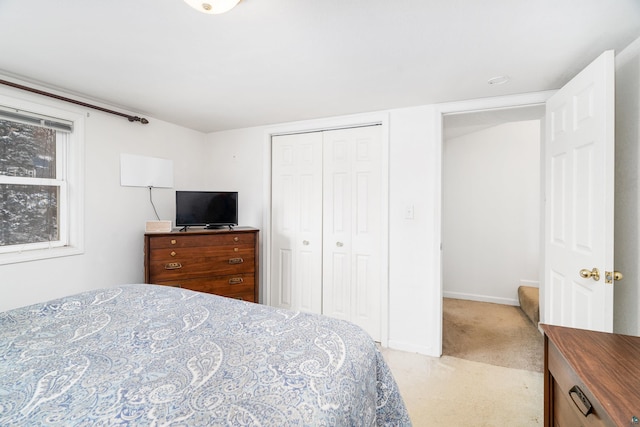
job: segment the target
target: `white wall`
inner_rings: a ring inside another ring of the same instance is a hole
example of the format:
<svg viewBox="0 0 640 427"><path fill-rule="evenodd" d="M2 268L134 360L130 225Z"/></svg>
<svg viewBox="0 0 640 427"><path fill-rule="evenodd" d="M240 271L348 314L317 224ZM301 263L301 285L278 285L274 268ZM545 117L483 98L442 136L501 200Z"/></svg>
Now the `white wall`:
<svg viewBox="0 0 640 427"><path fill-rule="evenodd" d="M46 300L90 289L144 281L143 251L143 237L145 221L155 219L147 188L120 187L120 153L126 153L171 159L174 163L175 188L198 187L202 185L206 162L201 155L205 145L205 134L150 118L150 124L130 123L124 118L89 109L83 109L67 103L9 88L0 88L0 94L90 115L85 122L85 253L80 255L0 266L0 311ZM153 194L158 212L162 219L174 220L174 189L156 189Z"/></svg>
<svg viewBox="0 0 640 427"><path fill-rule="evenodd" d="M437 207L440 196L441 150L434 126L435 106L424 106L390 111L390 247L389 251L390 269L390 347L408 351L413 351L435 356L439 356L441 352L440 340L442 325L441 309L440 256L440 219ZM405 219L406 206L414 206L414 219Z"/></svg>
<svg viewBox="0 0 640 427"><path fill-rule="evenodd" d="M270 127L250 128L207 135L150 118L150 124L129 123L126 119L87 109L90 115L85 122L85 254L75 256L0 266L0 311L90 289L143 281L143 243L144 221L154 218L147 188L120 187L119 182L120 153L125 153L172 159L174 163L174 189L205 189L236 190L240 193L240 223L264 230L268 205L270 151L267 142ZM390 232L389 344L395 348L435 355L440 351L435 344L440 333L440 284L432 276L436 268L439 237L434 201L440 154L433 136L433 105L385 112L389 116L390 134ZM160 218L173 220L175 212L173 189L155 189L153 193ZM0 87L0 93L61 108L85 111L65 103ZM311 127L353 120L342 117L308 122ZM404 219L405 206L414 206L414 220Z"/></svg>
<svg viewBox="0 0 640 427"><path fill-rule="evenodd" d="M389 119L390 228L389 233L389 345L395 348L439 356L438 344L441 332L440 241L441 154L440 149L440 115L444 112L465 111L544 102L552 92L545 92L536 94L415 107L388 111ZM619 88L627 94L617 105L626 109L626 114L617 113L618 164L623 153L621 135L627 140L626 149L631 155L626 173L620 166L617 181L616 249L619 262L623 262L618 253L621 247L625 249L628 266L618 268L627 270L626 291L616 290L616 326L622 321L630 332L638 335L638 311L637 273L639 258L638 212L639 208L637 181L640 177L638 165L639 123L639 50L637 40L630 55L627 76L618 75ZM211 134L207 136L207 179L212 187L235 189L241 192L240 223L261 228L263 237L268 227L270 150L267 136L271 127L257 127ZM305 122L309 129L318 129L336 122L349 121L349 116ZM407 206L414 206L415 218L411 220L403 218ZM530 274L534 278L540 273L538 269ZM620 225L623 220L627 221L624 230ZM266 250L263 240L261 258ZM622 215L620 204L627 207ZM261 286L265 286L265 279L261 276ZM261 259L261 273L265 270ZM619 65L618 72L625 72Z"/></svg>
<svg viewBox="0 0 640 427"><path fill-rule="evenodd" d="M390 182L389 243L389 345L395 348L430 354L439 352L434 343L439 333L441 320L438 311L429 307L440 304L440 284L432 279L440 232L435 226L434 196L436 192L434 175L439 157L433 135L433 106L424 106L377 113L388 116L389 134ZM270 148L269 133L289 128L314 130L367 120L369 116L347 116L304 122L243 129L210 134L207 156L214 167L208 168L208 180L213 187L235 189L240 192L240 224L259 227L262 231L261 262L261 297L264 302L266 264L264 256L267 250L264 237L268 230ZM414 220L404 219L406 206L414 206Z"/></svg>
<svg viewBox="0 0 640 427"><path fill-rule="evenodd" d="M233 189L240 192L240 223L263 229L267 227L269 163L268 126L216 133L208 135L150 118L150 124L129 123L126 119L87 109L91 116L86 119L85 214L85 253L78 256L0 266L0 311L88 289L143 281L143 243L144 221L155 218L145 189L119 186L119 155L124 152L174 160L175 189ZM469 101L459 108L456 104L435 106L431 105L387 111L389 124L390 225L389 236L389 345L395 348L435 355L439 354L438 344L441 331L440 244L440 113L444 111L481 109L487 106L486 101ZM638 285L639 243L638 155L640 112L640 41L636 42L618 56L617 149L616 256L618 261L617 268L627 275L616 290L615 327L620 332L639 334ZM154 198L161 218L174 220L174 190L156 189ZM64 103L0 86L1 94L79 111L86 111ZM307 122L311 128L352 119L341 117ZM405 219L405 208L413 205L414 219Z"/></svg>
<svg viewBox="0 0 640 427"><path fill-rule="evenodd" d="M264 211L264 172L266 151L263 143L264 137L264 128L260 127L214 133L207 136L208 143L205 149L205 173L208 189L218 191L238 191L239 204L238 209L240 225L262 228Z"/></svg>
<svg viewBox="0 0 640 427"><path fill-rule="evenodd" d="M259 300L264 303L265 266L264 257L266 249L264 245L264 217L268 204L268 198L265 194L264 170L265 164L266 148L263 143L264 137L264 128L260 127L214 133L207 135L207 143L203 157L206 163L205 172L205 180L210 191L238 191L238 221L240 226L250 226L260 229L258 236L260 242L259 259Z"/></svg>
<svg viewBox="0 0 640 427"><path fill-rule="evenodd" d="M540 214L540 120L531 120L506 123L445 141L443 147L443 205L442 224L444 297L518 305L517 289L520 284L538 287Z"/></svg>
<svg viewBox="0 0 640 427"><path fill-rule="evenodd" d="M616 141L615 228L615 269L623 273L625 278L614 285L614 332L640 336L640 293L639 288L640 280L640 200L639 196L640 162L640 37L616 56L616 124L615 137Z"/></svg>

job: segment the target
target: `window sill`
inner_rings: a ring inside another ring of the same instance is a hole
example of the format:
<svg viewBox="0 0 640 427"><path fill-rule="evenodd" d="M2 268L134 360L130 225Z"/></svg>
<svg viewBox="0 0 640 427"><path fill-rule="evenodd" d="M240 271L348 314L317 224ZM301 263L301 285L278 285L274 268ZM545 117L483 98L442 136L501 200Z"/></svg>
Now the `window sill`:
<svg viewBox="0 0 640 427"><path fill-rule="evenodd" d="M20 252L15 252L0 254L0 265L12 264L54 258L84 254L84 248L68 246L59 248L27 250Z"/></svg>

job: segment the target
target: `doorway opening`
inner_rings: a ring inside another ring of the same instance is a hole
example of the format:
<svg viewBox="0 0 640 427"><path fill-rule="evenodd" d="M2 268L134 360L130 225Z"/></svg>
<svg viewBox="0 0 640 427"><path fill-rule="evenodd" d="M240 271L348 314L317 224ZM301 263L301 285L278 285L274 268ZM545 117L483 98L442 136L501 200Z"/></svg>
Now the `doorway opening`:
<svg viewBox="0 0 640 427"><path fill-rule="evenodd" d="M538 370L537 358L541 356L541 337L533 320L519 310L518 288L522 286L534 289L538 287L541 261L541 160L543 104L530 105L495 109L451 112L443 115L442 146L442 220L443 354L517 368ZM512 347L523 352L520 356L504 346L513 344L513 336L529 337L527 342ZM512 325L522 325L520 330L498 328L501 318ZM471 326L474 334L459 332ZM504 361L507 352L510 360Z"/></svg>

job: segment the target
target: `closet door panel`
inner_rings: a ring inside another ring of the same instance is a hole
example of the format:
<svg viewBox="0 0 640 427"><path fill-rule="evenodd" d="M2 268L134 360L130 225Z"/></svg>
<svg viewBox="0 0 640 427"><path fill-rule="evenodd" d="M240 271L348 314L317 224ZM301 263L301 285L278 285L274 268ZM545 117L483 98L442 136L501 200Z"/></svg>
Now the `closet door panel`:
<svg viewBox="0 0 640 427"><path fill-rule="evenodd" d="M355 280L354 285L356 294L355 299L354 315L359 319L367 319L369 315L370 309L369 302L370 298L369 293L376 290L370 289L371 278L368 276L372 269L370 262L371 257L359 255L354 257L355 259Z"/></svg>
<svg viewBox="0 0 640 427"><path fill-rule="evenodd" d="M324 223L330 235L343 240L347 240L350 230L350 183L349 174L338 172L330 175L325 178L328 185L331 191L324 194L327 204L331 209L325 211L327 217Z"/></svg>
<svg viewBox="0 0 640 427"><path fill-rule="evenodd" d="M346 320L351 320L351 267L350 258L352 210L352 183L350 141L346 130L323 132L324 183L323 208L323 313L329 316Z"/></svg>
<svg viewBox="0 0 640 427"><path fill-rule="evenodd" d="M293 270L292 251L288 249L282 249L278 251L276 259L278 271L277 272L278 282L273 284L276 286L275 292L272 298L272 303L277 306L283 308L290 308L293 306L292 281L293 281L292 274Z"/></svg>
<svg viewBox="0 0 640 427"><path fill-rule="evenodd" d="M380 340L380 285L381 265L380 252L381 214L381 139L380 128L376 126L324 132L324 230L323 236L324 246L324 313L336 317L345 318L364 328L376 340ZM336 261L336 254L342 254L347 262L339 270ZM330 194L326 189L332 189Z"/></svg>
<svg viewBox="0 0 640 427"><path fill-rule="evenodd" d="M274 137L272 141L272 223L271 305L279 307L317 313L322 313L322 137L320 133L290 135Z"/></svg>
<svg viewBox="0 0 640 427"><path fill-rule="evenodd" d="M383 260L381 258L381 240L382 226L381 222L382 198L381 190L382 186L382 141L379 127L359 128L356 139L353 166L353 172L355 176L354 199L352 254L355 275L352 280L354 284L352 294L355 301L353 305L352 321L361 326L372 335L374 339L379 340L381 332L381 280Z"/></svg>
<svg viewBox="0 0 640 427"><path fill-rule="evenodd" d="M319 312L334 317L351 321L362 327L377 341L381 336L381 277L386 270L386 260L381 259L381 234L383 230L381 211L386 204L382 200L382 136L380 126L368 127L274 137L272 141L272 250L271 297L272 305L304 311Z"/></svg>
<svg viewBox="0 0 640 427"><path fill-rule="evenodd" d="M273 245L273 276L276 280L272 280L272 305L283 308L292 308L294 303L292 287L294 271L293 248L290 241L283 237L296 233L295 226L295 219L292 213L296 204L295 199L291 197L295 192L295 178L293 174L292 154L286 147L277 154L281 160L281 169L279 174L274 180L274 187L279 188L274 202L280 207L272 212L272 221L278 231L274 236Z"/></svg>
<svg viewBox="0 0 640 427"><path fill-rule="evenodd" d="M349 280L350 262L348 254L343 251L334 251L330 259L325 259L325 263L330 265L331 269L324 281L325 285L323 289L323 314L336 318L347 320L351 320L351 306L350 308L351 299L349 294L350 288Z"/></svg>

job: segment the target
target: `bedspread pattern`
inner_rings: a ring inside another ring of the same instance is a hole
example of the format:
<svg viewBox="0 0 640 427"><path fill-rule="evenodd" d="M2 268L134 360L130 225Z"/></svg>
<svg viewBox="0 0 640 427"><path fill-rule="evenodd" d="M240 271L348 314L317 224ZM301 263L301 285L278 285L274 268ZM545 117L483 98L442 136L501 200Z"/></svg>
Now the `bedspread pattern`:
<svg viewBox="0 0 640 427"><path fill-rule="evenodd" d="M333 426L410 425L409 418L390 371L369 336L355 325L323 316L283 310L175 288L150 285L128 285L121 287L92 291L32 306L0 313L0 425L61 425L308 426Z"/></svg>

